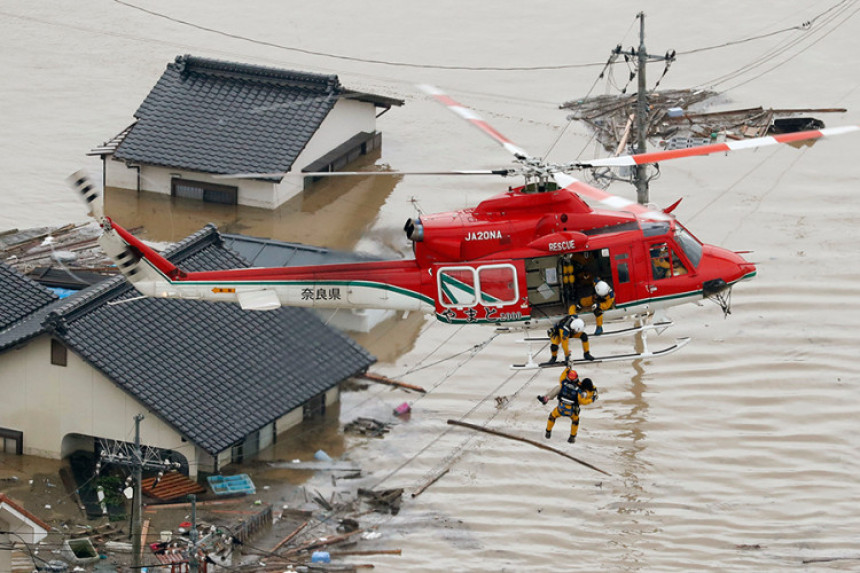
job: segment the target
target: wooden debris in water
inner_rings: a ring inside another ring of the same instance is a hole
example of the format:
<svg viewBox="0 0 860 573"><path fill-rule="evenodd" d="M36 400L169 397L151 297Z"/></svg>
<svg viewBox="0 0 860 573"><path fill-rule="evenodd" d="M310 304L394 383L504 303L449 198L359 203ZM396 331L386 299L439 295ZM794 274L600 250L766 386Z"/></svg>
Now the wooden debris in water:
<svg viewBox="0 0 860 573"><path fill-rule="evenodd" d="M422 393L426 393L425 389L421 387L390 379L384 376L379 375L367 372L356 376L358 377L382 384L398 387L407 390L416 391Z"/></svg>
<svg viewBox="0 0 860 573"><path fill-rule="evenodd" d="M404 490L401 488L389 489L378 491L364 489L360 488L358 491L358 495L365 498L371 505L375 511L384 513L389 512L393 515L399 513L402 496Z"/></svg>
<svg viewBox="0 0 860 573"><path fill-rule="evenodd" d="M360 417L344 425L344 432L348 433L381 438L388 432L392 424L379 421L371 418Z"/></svg>
<svg viewBox="0 0 860 573"><path fill-rule="evenodd" d="M412 498L415 498L440 479L450 471L450 468L445 468L444 470L426 482L415 491L411 495Z"/></svg>
<svg viewBox="0 0 860 573"><path fill-rule="evenodd" d="M301 524L293 531L280 541L271 551L272 553L277 552L280 548L291 540L301 532L309 523L309 521L305 521Z"/></svg>
<svg viewBox="0 0 860 573"><path fill-rule="evenodd" d="M463 422L450 419L446 422L450 425L456 425L472 429L478 431L533 445L544 450L551 451L574 461L589 468L609 476L610 474L599 468L557 449L536 441L502 432Z"/></svg>
<svg viewBox="0 0 860 573"><path fill-rule="evenodd" d="M702 111L708 100L715 100L718 94L707 90L678 89L655 92L649 95L648 138L659 138L662 146L668 149L713 143L716 136L737 140L775 134L824 128L824 122L805 114L845 113L845 108L815 108L777 109L758 107L712 112ZM597 139L607 151L617 154L629 153L628 142L636 140L636 122L629 119L636 114L637 94L627 95L603 95L581 100L568 101L559 107L573 112L567 118L585 122L594 132Z"/></svg>
<svg viewBox="0 0 860 573"><path fill-rule="evenodd" d="M14 229L0 233L0 259L24 274L29 274L37 269L52 268L67 269L72 272L86 270L100 272L108 275L118 273L112 261L104 254L97 240L102 231L95 222L83 224L69 224L58 227L45 227L23 230Z"/></svg>

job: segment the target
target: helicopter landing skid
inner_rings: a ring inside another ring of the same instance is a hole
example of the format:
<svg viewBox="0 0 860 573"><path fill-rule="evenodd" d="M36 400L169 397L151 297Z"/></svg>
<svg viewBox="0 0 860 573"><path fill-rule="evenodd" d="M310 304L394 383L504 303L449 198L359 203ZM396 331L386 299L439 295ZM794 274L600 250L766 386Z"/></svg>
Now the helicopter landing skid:
<svg viewBox="0 0 860 573"><path fill-rule="evenodd" d="M636 360L660 357L675 352L690 342L691 337L677 338L675 344L656 351L650 351L646 348L643 352L601 356L595 356L594 360L578 359L571 361L570 365L581 365L630 360ZM536 363L531 354L527 363L521 364L512 364L511 369L524 370L542 368L564 367L568 364L564 361Z"/></svg>
<svg viewBox="0 0 860 573"><path fill-rule="evenodd" d="M589 334L589 338L606 338L634 334L650 330L655 330L657 334L661 334L674 323L670 320L664 320L659 322L643 324L640 324L626 328L604 332L600 334ZM519 339L518 342L532 343L539 342L545 343L550 341L550 338L546 336L532 336Z"/></svg>

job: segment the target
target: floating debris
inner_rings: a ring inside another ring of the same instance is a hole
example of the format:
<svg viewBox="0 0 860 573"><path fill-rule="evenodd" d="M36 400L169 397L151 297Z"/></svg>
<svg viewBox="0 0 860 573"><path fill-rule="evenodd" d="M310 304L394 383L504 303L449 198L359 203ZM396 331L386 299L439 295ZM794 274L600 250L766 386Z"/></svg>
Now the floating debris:
<svg viewBox="0 0 860 573"><path fill-rule="evenodd" d="M344 425L344 432L348 433L381 438L389 431L392 424L379 421L371 418L360 417Z"/></svg>
<svg viewBox="0 0 860 573"><path fill-rule="evenodd" d="M365 498L373 507L374 511L385 513L389 512L393 515L399 513L402 496L404 490L400 488L376 491L359 488L358 495Z"/></svg>
<svg viewBox="0 0 860 573"><path fill-rule="evenodd" d="M716 99L719 94L706 90L679 89L660 91L649 94L648 138L659 138L661 146L673 149L713 143L720 138L740 140L768 135L818 129L824 127L824 122L806 114L817 113L845 113L845 108L766 109L761 107L712 112L701 111L706 102ZM563 103L560 108L572 111L567 119L583 121L594 130L596 138L607 151L617 154L632 153L630 143L637 139L636 112L637 94L629 95L604 95Z"/></svg>

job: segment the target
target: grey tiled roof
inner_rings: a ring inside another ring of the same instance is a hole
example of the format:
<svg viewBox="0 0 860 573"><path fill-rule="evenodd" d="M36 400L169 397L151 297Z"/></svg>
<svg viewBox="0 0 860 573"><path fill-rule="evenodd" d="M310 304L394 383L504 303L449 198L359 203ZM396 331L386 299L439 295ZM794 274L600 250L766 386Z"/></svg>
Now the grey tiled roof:
<svg viewBox="0 0 860 573"><path fill-rule="evenodd" d="M186 56L178 57L172 62L136 112L137 122L116 149L115 157L124 160L218 174L249 172L284 172L289 170L295 160L344 91L336 75L314 74Z"/></svg>
<svg viewBox="0 0 860 573"><path fill-rule="evenodd" d="M4 263L0 262L0 314L0 332L39 309L58 299L57 295L48 289L22 275L12 268Z"/></svg>
<svg viewBox="0 0 860 573"><path fill-rule="evenodd" d="M273 267L306 266L373 261L381 258L349 252L337 251L326 248L243 235L221 233L225 246L239 254L254 267Z"/></svg>
<svg viewBox="0 0 860 573"><path fill-rule="evenodd" d="M138 295L122 277L117 275L53 305L42 322L42 331L51 333L192 442L214 455L350 376L365 371L376 359L351 339L322 323L312 312L297 308L283 308L268 312L244 312L238 305L161 299L130 300ZM223 246L215 227L207 227L166 251L167 258L190 272L248 265ZM0 341L0 351L9 347L12 341Z"/></svg>

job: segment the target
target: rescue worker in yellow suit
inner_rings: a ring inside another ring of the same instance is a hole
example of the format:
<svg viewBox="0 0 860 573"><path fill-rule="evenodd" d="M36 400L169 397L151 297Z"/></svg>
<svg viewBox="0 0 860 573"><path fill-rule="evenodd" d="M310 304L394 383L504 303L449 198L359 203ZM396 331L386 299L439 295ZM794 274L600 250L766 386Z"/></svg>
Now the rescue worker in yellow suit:
<svg viewBox="0 0 860 573"><path fill-rule="evenodd" d="M596 327L594 335L599 335L603 333L603 317L604 311L608 310L614 306L614 293L608 283L599 279L594 285L594 290L593 294L580 300L579 305L580 309L592 310L596 320Z"/></svg>
<svg viewBox="0 0 860 573"><path fill-rule="evenodd" d="M590 344L588 340L588 336L585 332L585 322L575 314L575 307L571 307L569 314L554 324L547 332L550 339L550 343L551 357L547 364L552 364L557 361L559 346L561 346L564 352L566 362L570 361L569 339L572 337L580 339L583 351L583 358L587 360L594 360L594 358L590 353Z"/></svg>
<svg viewBox="0 0 860 573"><path fill-rule="evenodd" d="M668 249L665 244L653 246L650 252L653 276L655 280L671 277L672 275L672 266L669 257Z"/></svg>
<svg viewBox="0 0 860 573"><path fill-rule="evenodd" d="M580 380L576 371L568 366L561 375L559 385L554 387L545 395L538 395L538 400L544 405L554 398L558 397L558 405L553 409L548 418L545 435L546 439L550 439L553 427L557 419L562 416L571 418L571 427L568 439L569 444L575 442L579 424L579 414L580 406L590 404L598 399L598 392L591 379L587 378Z"/></svg>

